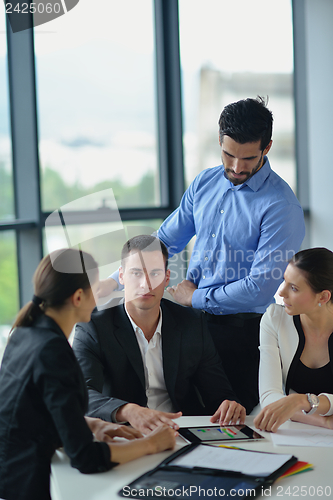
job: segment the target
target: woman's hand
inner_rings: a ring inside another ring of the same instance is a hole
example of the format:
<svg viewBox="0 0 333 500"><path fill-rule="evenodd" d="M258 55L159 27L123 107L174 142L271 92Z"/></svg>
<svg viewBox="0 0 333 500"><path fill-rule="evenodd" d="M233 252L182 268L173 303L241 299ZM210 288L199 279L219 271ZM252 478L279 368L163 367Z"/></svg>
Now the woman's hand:
<svg viewBox="0 0 333 500"><path fill-rule="evenodd" d="M90 429L93 433L98 441L113 442L113 437L121 437L126 439L131 440L143 437L141 433L137 430L124 425L116 424L104 421L100 419L88 417L85 418Z"/></svg>
<svg viewBox="0 0 333 500"><path fill-rule="evenodd" d="M148 454L152 454L169 449L174 448L176 437L179 433L169 426L165 424L163 424L152 431L145 439L148 443L149 449Z"/></svg>
<svg viewBox="0 0 333 500"><path fill-rule="evenodd" d="M238 423L244 424L246 415L246 411L244 407L238 403L234 401L224 400L219 407L210 420L213 423L219 422L220 425L228 425L232 424L234 425Z"/></svg>
<svg viewBox="0 0 333 500"><path fill-rule="evenodd" d="M146 455L155 453L174 448L175 444L175 440L178 432L166 424L162 424L151 432L146 437L132 441L114 441L109 444L111 455L111 461L118 463L124 463Z"/></svg>
<svg viewBox="0 0 333 500"><path fill-rule="evenodd" d="M292 417L298 411L302 409L306 409L309 405L305 394L291 394L271 404L262 409L260 413L255 417L254 422L255 427L263 431L276 432L281 425Z"/></svg>

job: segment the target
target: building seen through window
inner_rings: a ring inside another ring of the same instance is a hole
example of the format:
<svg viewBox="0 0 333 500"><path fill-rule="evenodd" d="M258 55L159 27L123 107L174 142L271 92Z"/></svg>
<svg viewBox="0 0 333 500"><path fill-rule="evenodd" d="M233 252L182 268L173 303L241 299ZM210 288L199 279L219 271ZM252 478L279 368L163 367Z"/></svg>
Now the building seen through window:
<svg viewBox="0 0 333 500"><path fill-rule="evenodd" d="M204 4L197 0L179 0L181 61L182 61L185 162L186 180L188 185L201 170L221 164L220 148L218 142L218 119L224 105L249 97L254 98L258 95L268 98L268 107L272 110L274 118L273 133L273 145L269 155L272 168L295 190L296 184L296 172L294 146L295 138L293 83L293 53L291 0L254 0L250 2L246 0L207 0Z"/></svg>

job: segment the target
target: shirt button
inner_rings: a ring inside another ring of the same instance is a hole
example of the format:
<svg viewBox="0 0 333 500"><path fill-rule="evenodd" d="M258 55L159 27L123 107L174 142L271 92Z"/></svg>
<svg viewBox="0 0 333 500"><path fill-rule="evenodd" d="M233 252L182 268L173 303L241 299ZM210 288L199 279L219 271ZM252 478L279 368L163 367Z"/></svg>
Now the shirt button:
<svg viewBox="0 0 333 500"><path fill-rule="evenodd" d="M208 261L208 257L206 256L204 260L207 261Z"/></svg>
<svg viewBox="0 0 333 500"><path fill-rule="evenodd" d="M220 213L223 214L224 212L224 210L220 210Z"/></svg>
<svg viewBox="0 0 333 500"><path fill-rule="evenodd" d="M202 278L205 279L205 276L203 274Z"/></svg>
<svg viewBox="0 0 333 500"><path fill-rule="evenodd" d="M234 191L234 188L232 188L232 191Z"/></svg>
<svg viewBox="0 0 333 500"><path fill-rule="evenodd" d="M222 310L221 312L220 310L220 314L223 314Z"/></svg>
<svg viewBox="0 0 333 500"><path fill-rule="evenodd" d="M215 236L214 232L212 235L213 239Z"/></svg>

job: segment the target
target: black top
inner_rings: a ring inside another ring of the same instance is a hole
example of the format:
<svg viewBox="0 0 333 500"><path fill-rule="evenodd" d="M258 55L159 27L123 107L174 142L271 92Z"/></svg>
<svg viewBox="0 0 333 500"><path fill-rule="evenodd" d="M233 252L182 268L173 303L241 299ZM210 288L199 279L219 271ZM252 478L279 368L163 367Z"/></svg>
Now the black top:
<svg viewBox="0 0 333 500"><path fill-rule="evenodd" d="M110 461L110 452L107 443L93 442L93 436L85 421L84 416L88 401L86 389L82 373L72 350L63 332L51 318L43 315L30 327L19 327L13 333L5 351L0 372L0 497L9 500L39 500L50 499L49 486L50 466L51 458L56 448L63 445L71 461L71 465L84 473L106 471L114 465Z"/></svg>
<svg viewBox="0 0 333 500"><path fill-rule="evenodd" d="M310 368L303 364L299 359L292 379L290 382L290 388L296 392L301 394L310 393L315 394L326 393L333 394L333 380L331 368L329 363L322 367L315 369Z"/></svg>
<svg viewBox="0 0 333 500"><path fill-rule="evenodd" d="M326 393L333 394L333 335L329 336L328 345L330 359L329 363L322 367L316 369L312 369L306 366L301 362L300 357L304 349L305 342L305 338L300 319L300 315L292 317L299 336L299 344L288 373L286 384L286 394L289 394L290 389L301 394L311 393L315 394Z"/></svg>

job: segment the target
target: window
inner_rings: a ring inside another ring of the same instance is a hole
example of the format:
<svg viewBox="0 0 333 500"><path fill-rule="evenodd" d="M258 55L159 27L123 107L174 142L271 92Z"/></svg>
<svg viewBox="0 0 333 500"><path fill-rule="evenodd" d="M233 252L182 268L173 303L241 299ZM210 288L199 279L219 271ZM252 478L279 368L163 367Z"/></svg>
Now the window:
<svg viewBox="0 0 333 500"><path fill-rule="evenodd" d="M11 156L10 125L9 118L8 80L7 75L7 53L6 30L5 15L1 12L0 19L0 223L7 223L15 218L13 186L13 176ZM14 231L0 231L0 360L6 343L10 327L18 310L18 286L16 256L16 244Z"/></svg>
<svg viewBox="0 0 333 500"><path fill-rule="evenodd" d="M291 0L254 0L250 2L246 0L208 0L203 3L199 0L179 0L180 38L182 69L185 160L186 180L188 185L201 170L221 164L220 148L218 142L218 119L224 105L249 97L254 98L258 95L269 96L268 106L274 114L273 143L269 158L273 169L295 190L296 184L296 173L294 147L293 55Z"/></svg>
<svg viewBox="0 0 333 500"><path fill-rule="evenodd" d="M8 90L7 65L6 19L4 13L1 13L0 18L0 220L8 221L15 218L12 171L10 132L9 113Z"/></svg>
<svg viewBox="0 0 333 500"><path fill-rule="evenodd" d="M3 351L6 344L9 332L19 308L18 299L18 286L17 271L16 250L15 231L1 231L0 234L0 319L0 361L2 356Z"/></svg>
<svg viewBox="0 0 333 500"><path fill-rule="evenodd" d="M157 147L154 45L153 0L126 0L122 2L111 0L99 0L97 10L92 10L90 1L82 1L70 12L52 21L52 30L44 25L35 29L35 49L36 57L40 140L39 147L42 179L41 183L42 209L47 212L84 196L104 189L113 188L119 208L128 207L156 206L160 205Z"/></svg>

